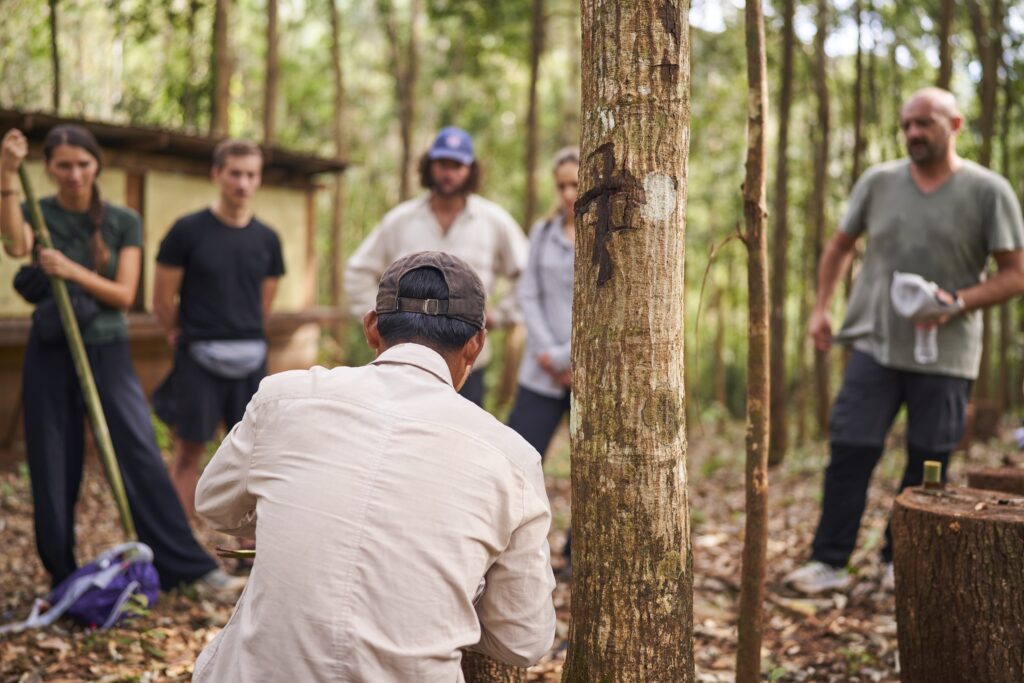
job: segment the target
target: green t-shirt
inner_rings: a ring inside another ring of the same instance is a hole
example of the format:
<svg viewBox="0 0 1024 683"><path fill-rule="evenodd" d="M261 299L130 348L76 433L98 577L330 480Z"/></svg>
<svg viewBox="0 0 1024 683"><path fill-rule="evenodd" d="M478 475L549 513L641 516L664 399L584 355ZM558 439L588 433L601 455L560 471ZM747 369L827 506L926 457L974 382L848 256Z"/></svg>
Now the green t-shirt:
<svg viewBox="0 0 1024 683"><path fill-rule="evenodd" d="M982 319L980 310L955 316L938 329L938 362L925 366L914 361L915 325L895 313L891 304L890 288L894 271L918 274L949 291L967 288L979 282L990 253L1024 248L1024 219L1012 188L1004 178L966 159L947 182L926 196L913 181L908 158L871 167L856 183L839 229L852 237L866 233L868 237L866 252L851 295L848 311L837 339L873 356L880 364L894 368L973 379L977 377L981 353Z"/></svg>
<svg viewBox="0 0 1024 683"><path fill-rule="evenodd" d="M55 197L47 197L40 200L40 206L54 246L72 260L93 269L90 245L92 222L88 214L68 211L59 205ZM103 237L110 251L110 257L103 271L98 274L111 279L115 279L120 249L131 246L142 247L142 231L140 218L137 213L129 209L106 204L101 229ZM98 301L100 312L89 326L81 332L86 343L101 343L127 339L127 322L123 313ZM27 207L23 205L23 213L27 214Z"/></svg>

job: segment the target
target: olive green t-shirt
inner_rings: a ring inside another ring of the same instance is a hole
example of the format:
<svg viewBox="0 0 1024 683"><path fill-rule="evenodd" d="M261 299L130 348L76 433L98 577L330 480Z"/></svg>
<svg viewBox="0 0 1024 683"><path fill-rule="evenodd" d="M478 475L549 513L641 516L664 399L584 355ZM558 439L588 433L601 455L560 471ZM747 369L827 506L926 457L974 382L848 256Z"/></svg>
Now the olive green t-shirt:
<svg viewBox="0 0 1024 683"><path fill-rule="evenodd" d="M68 211L58 204L55 197L47 197L40 200L40 206L55 248L72 260L93 269L90 246L92 221L88 214ZM113 280L117 271L120 249L131 246L142 247L142 231L140 218L137 213L129 209L105 204L103 221L101 227L103 237L110 251L110 257L104 269L99 274ZM101 343L127 339L127 322L123 313L98 301L100 312L88 327L81 332L86 343ZM23 212L27 216L27 206L23 205Z"/></svg>
<svg viewBox="0 0 1024 683"><path fill-rule="evenodd" d="M990 253L1024 248L1024 224L1019 203L1007 180L977 164L966 160L943 186L926 195L912 179L908 158L871 167L856 183L839 229L851 236L868 235L866 251L851 296L848 310L837 340L872 355L881 365L900 369L972 379L977 378L981 353L982 317L978 310L955 316L938 329L938 362L922 366L914 361L915 325L893 311L890 289L894 271L915 273L951 292L978 284Z"/></svg>

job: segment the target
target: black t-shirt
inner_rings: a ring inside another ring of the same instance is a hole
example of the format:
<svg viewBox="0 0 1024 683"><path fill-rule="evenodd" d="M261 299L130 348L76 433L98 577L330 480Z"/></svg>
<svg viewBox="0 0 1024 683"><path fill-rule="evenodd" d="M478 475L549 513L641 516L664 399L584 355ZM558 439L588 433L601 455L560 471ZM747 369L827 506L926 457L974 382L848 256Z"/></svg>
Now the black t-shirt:
<svg viewBox="0 0 1024 683"><path fill-rule="evenodd" d="M211 210L206 209L179 219L162 240L156 261L163 265L185 268L180 292L179 325L184 339L191 341L225 339L252 339L264 337L264 330L261 304L263 283L266 278L281 276L285 271L279 238L273 230L254 218L243 228L232 227L219 220Z"/></svg>

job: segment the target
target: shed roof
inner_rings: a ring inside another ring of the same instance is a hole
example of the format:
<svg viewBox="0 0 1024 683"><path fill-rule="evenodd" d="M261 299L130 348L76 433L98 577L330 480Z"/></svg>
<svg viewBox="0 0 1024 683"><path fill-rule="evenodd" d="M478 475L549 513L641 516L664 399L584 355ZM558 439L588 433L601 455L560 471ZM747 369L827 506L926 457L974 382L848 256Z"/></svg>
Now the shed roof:
<svg viewBox="0 0 1024 683"><path fill-rule="evenodd" d="M0 132L15 127L23 131L30 140L41 139L52 126L68 123L80 125L90 130L104 148L115 149L189 159L209 163L214 149L220 140L212 137L194 135L153 127L122 125L85 119L61 117L45 113L0 109ZM264 166L268 169L277 169L286 173L308 176L324 173L339 173L346 168L348 162L339 158L327 158L290 150L274 145L260 145L264 153Z"/></svg>

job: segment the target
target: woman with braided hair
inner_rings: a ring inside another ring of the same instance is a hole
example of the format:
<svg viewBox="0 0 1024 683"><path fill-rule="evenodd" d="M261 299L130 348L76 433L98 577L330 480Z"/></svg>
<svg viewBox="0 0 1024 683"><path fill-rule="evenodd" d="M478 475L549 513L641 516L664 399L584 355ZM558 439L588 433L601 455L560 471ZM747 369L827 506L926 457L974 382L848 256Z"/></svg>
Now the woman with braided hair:
<svg viewBox="0 0 1024 683"><path fill-rule="evenodd" d="M227 595L241 586L222 572L194 539L158 449L146 399L131 363L125 312L135 300L141 270L142 236L140 217L134 212L102 201L96 182L103 163L99 145L88 129L73 125L58 125L44 139L43 150L46 171L59 187L56 195L40 199L40 206L55 248L38 248L27 220L27 207L18 203L18 169L28 153L28 142L20 130L8 130L0 144L0 227L7 255L18 258L32 254L42 274L63 278L78 298L96 300L86 320L77 310L85 346L114 445L139 539L153 549L163 589L200 580L200 586ZM26 347L22 379L27 459L31 477L37 550L55 586L77 568L74 552L74 511L82 476L84 441L84 403L69 348L61 332L46 329L37 311Z"/></svg>

